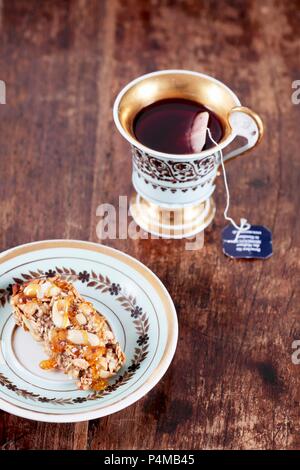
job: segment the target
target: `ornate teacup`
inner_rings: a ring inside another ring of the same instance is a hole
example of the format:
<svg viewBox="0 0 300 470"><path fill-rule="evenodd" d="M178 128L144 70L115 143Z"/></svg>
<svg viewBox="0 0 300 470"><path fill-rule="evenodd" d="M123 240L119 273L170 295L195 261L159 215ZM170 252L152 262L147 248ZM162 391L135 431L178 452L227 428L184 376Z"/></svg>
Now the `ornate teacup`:
<svg viewBox="0 0 300 470"><path fill-rule="evenodd" d="M263 135L263 125L259 116L248 108L242 106L237 96L223 83L205 74L182 70L165 70L144 75L131 82L121 90L115 101L114 108L114 120L119 131L132 146L133 168L132 180L136 193L131 202L131 213L137 224L150 233L169 238L182 238L197 234L209 225L215 215L215 207L212 197L215 187L215 180L220 162L220 149L224 150L237 136L245 137L247 143L223 156L224 162L243 153L257 145ZM213 111L219 118L223 128L223 136L218 145L199 153L178 155L159 152L142 145L136 138L133 131L134 118L141 109L158 100L177 97L197 101Z"/></svg>

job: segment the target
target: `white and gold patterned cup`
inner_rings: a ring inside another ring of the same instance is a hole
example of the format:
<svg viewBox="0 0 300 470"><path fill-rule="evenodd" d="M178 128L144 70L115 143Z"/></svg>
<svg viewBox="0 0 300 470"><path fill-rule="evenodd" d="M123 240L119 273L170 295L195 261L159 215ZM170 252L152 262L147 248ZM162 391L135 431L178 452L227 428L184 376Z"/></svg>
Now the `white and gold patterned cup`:
<svg viewBox="0 0 300 470"><path fill-rule="evenodd" d="M224 155L224 162L244 153L257 145L263 134L263 125L259 116L248 108L242 106L237 96L223 83L205 74L182 70L165 70L144 75L129 83L117 96L114 106L114 121L119 131L132 146L133 168L132 180L136 193L131 202L131 212L137 224L147 231L156 235L169 238L180 238L192 236L200 232L209 225L215 215L215 207L212 197L215 187L215 180L220 162L220 149L224 150L237 136L245 137L246 144ZM166 98L185 98L201 103L217 115L223 127L223 136L218 145L199 153L178 155L159 152L145 146L136 139L133 129L134 119L139 111L150 104Z"/></svg>

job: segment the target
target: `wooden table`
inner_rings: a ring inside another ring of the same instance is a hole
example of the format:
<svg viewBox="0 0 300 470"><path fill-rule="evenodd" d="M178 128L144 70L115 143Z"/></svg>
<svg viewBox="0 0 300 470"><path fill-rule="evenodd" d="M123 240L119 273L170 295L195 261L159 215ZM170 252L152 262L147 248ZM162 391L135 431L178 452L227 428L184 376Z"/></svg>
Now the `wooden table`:
<svg viewBox="0 0 300 470"><path fill-rule="evenodd" d="M225 199L222 177L218 179L216 194L217 216L205 235L205 249L198 251L185 251L185 241L159 240L107 240L103 242L135 256L152 269L165 284L174 300L179 317L180 333L176 356L164 379L145 397L133 406L106 418L75 424L49 424L33 422L1 412L0 437L2 449L252 449L300 448L299 378L300 367L291 363L292 341L300 338L299 309L299 274L300 240L299 193L300 105L292 105L292 81L300 78L299 1L153 1L75 0L65 1L1 0L0 5L0 77L7 85L7 105L0 105L1 133L0 158L0 246L2 250L30 241L55 238L68 238L98 241L96 207L105 202L117 205L119 196L131 194L131 164L129 147L116 131L112 118L112 106L117 92L130 80L143 73L166 68L192 69L213 75L228 84L245 104L260 113L266 123L266 135L257 150L227 165L232 201L231 214L236 218L245 216L254 223L264 224L273 231L274 255L267 261L244 262L231 260L222 255L220 233L225 224L222 215Z"/></svg>

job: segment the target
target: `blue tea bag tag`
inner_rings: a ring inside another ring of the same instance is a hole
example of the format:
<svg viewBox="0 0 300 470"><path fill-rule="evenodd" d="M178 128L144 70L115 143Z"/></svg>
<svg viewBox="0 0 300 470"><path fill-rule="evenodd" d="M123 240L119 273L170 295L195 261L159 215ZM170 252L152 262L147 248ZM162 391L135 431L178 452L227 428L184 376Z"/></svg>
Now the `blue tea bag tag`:
<svg viewBox="0 0 300 470"><path fill-rule="evenodd" d="M272 246L272 234L270 230L263 226L257 225L251 225L247 231L242 231L238 233L238 230L232 225L228 225L223 229L222 233L223 251L225 255L234 258L248 258L265 259L270 257L273 253Z"/></svg>

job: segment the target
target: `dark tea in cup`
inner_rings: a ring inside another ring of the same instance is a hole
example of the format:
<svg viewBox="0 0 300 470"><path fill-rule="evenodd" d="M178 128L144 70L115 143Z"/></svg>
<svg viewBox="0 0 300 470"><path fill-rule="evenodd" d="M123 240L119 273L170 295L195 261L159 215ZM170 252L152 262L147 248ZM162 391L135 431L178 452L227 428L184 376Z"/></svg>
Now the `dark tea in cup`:
<svg viewBox="0 0 300 470"><path fill-rule="evenodd" d="M135 221L140 227L156 236L168 238L178 238L191 237L205 229L213 219L215 212L215 207L212 196L216 185L216 179L221 161L221 149L224 163L256 146L263 134L263 125L259 116L250 109L243 106L233 91L223 83L205 74L191 71L177 70L165 70L147 74L137 78L125 86L120 92L115 101L113 114L117 128L131 146L132 156L132 181L135 192L130 205L130 211ZM236 137L243 137L244 143L228 151L228 147Z"/></svg>
<svg viewBox="0 0 300 470"><path fill-rule="evenodd" d="M219 142L222 138L223 134L223 130L222 125L217 115L205 106L195 101L182 98L169 98L154 102L140 110L136 116L133 123L133 129L136 139L142 144L151 149L165 153L172 154L190 154L195 153L212 148L215 144L211 140L206 132L206 128L208 127L215 142Z"/></svg>

